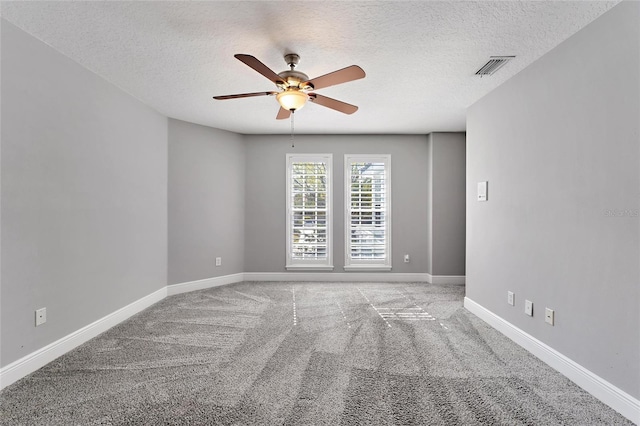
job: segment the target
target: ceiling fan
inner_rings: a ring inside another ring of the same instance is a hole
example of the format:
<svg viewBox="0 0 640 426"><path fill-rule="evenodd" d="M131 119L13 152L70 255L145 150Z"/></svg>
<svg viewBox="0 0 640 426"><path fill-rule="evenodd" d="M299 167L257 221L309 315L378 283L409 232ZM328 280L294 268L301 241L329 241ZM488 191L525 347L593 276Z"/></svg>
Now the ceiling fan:
<svg viewBox="0 0 640 426"><path fill-rule="evenodd" d="M311 91L363 78L365 77L365 72L358 66L354 65L311 79L305 74L294 69L301 59L298 54L288 54L284 56L285 62L289 65L290 69L277 74L253 56L245 54L237 54L233 56L241 61L274 83L281 91L271 91L219 96L215 96L214 99L221 100L250 97L275 95L281 107L275 119L288 119L292 113L303 107L307 101L347 114L353 114L359 107L341 101L318 94Z"/></svg>

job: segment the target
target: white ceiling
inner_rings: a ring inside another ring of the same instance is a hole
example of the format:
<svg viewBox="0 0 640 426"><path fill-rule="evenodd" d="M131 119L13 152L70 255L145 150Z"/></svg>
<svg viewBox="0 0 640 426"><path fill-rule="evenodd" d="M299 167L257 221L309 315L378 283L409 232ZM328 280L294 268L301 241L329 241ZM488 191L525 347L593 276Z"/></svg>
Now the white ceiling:
<svg viewBox="0 0 640 426"><path fill-rule="evenodd" d="M313 78L353 64L361 66L368 75L363 79L323 89L317 93L360 106L354 115L346 115L311 103L295 114L296 133L364 134L374 133L424 134L434 131L465 131L465 109L470 105L615 5L617 1L420 1L333 1L311 2L304 1L104 2L2 2L1 16L169 117L245 134L273 134L290 132L288 120L274 120L279 107L274 96L217 101L211 96L277 90L274 84L232 56L237 53L252 54L277 73L287 68L282 55L292 52L302 56L298 69ZM514 55L518 56L493 76L481 78L473 75L492 55Z"/></svg>

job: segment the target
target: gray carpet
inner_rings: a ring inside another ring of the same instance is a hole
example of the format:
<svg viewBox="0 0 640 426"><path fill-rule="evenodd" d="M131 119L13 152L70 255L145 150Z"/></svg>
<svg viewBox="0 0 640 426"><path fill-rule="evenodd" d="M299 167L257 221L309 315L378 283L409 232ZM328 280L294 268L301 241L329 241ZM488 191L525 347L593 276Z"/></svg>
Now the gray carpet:
<svg viewBox="0 0 640 426"><path fill-rule="evenodd" d="M7 425L184 424L266 425L596 425L632 424L462 308L464 287L412 283L382 284L362 283L278 283L248 282L174 296L166 299L3 390L0 394L0 420Z"/></svg>

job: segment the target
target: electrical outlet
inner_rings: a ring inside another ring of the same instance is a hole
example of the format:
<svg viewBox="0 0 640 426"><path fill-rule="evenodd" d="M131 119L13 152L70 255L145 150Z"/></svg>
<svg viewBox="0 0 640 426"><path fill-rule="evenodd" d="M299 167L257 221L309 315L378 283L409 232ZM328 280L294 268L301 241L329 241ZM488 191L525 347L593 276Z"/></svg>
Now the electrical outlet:
<svg viewBox="0 0 640 426"><path fill-rule="evenodd" d="M221 266L222 264L222 258L220 257L216 257L215 261L215 265L217 266Z"/></svg>
<svg viewBox="0 0 640 426"><path fill-rule="evenodd" d="M404 263L409 263L410 261L410 256L409 254L405 254L404 257Z"/></svg>
<svg viewBox="0 0 640 426"><path fill-rule="evenodd" d="M512 306L515 306L515 295L513 292L509 291L508 292L508 304Z"/></svg>
<svg viewBox="0 0 640 426"><path fill-rule="evenodd" d="M42 308L35 311L35 326L39 326L45 323L46 323L46 308Z"/></svg>
<svg viewBox="0 0 640 426"><path fill-rule="evenodd" d="M533 302L528 300L525 300L525 314L529 316L533 316Z"/></svg>
<svg viewBox="0 0 640 426"><path fill-rule="evenodd" d="M553 326L554 324L554 310L550 309L551 308L546 308L545 311L545 322Z"/></svg>

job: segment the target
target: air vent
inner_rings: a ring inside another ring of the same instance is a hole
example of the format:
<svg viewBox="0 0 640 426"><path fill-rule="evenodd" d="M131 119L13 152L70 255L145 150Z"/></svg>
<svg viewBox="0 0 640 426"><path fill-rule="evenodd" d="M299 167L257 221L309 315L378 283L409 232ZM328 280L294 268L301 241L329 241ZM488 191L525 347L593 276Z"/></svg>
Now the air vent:
<svg viewBox="0 0 640 426"><path fill-rule="evenodd" d="M497 71L504 65L516 56L491 56L488 62L479 69L475 74L480 76L489 75L493 75Z"/></svg>

